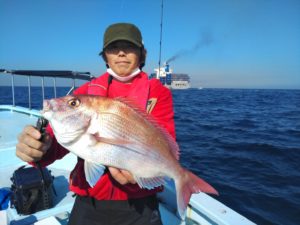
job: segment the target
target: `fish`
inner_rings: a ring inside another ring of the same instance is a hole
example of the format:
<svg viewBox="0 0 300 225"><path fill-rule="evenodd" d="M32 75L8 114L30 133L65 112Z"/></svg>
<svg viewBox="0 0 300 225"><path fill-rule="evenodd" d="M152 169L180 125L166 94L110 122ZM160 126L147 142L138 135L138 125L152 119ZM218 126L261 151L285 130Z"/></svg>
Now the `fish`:
<svg viewBox="0 0 300 225"><path fill-rule="evenodd" d="M69 95L63 97L50 99L43 102L42 116L48 120L52 128L58 143L68 150L84 160L84 169L86 177L88 183L93 187L103 173L105 166L113 167L129 171L133 176L140 188L152 189L165 184L166 180L173 179L175 184L177 203L177 210L181 219L184 220L187 206L193 193L203 192L218 195L218 192L208 183L187 169L181 166L179 159L180 148L174 138L163 128L159 126L155 119L132 100L121 98L111 98L99 96L81 95Z"/></svg>

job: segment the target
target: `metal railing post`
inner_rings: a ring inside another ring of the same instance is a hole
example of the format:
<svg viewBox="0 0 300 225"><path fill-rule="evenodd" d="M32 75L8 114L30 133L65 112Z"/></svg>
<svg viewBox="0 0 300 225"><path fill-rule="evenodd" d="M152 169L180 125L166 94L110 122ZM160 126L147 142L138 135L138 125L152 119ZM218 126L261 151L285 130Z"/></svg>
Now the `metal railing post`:
<svg viewBox="0 0 300 225"><path fill-rule="evenodd" d="M29 108L31 111L31 76L28 76L28 94Z"/></svg>
<svg viewBox="0 0 300 225"><path fill-rule="evenodd" d="M56 96L56 81L55 77L53 77L54 85L54 96L56 99L57 94Z"/></svg>
<svg viewBox="0 0 300 225"><path fill-rule="evenodd" d="M14 85L14 75L13 73L11 78L13 79L11 79L12 87L12 94L13 106L15 106L15 98Z"/></svg>
<svg viewBox="0 0 300 225"><path fill-rule="evenodd" d="M43 102L45 98L45 94L44 83L44 75L42 78L42 96Z"/></svg>

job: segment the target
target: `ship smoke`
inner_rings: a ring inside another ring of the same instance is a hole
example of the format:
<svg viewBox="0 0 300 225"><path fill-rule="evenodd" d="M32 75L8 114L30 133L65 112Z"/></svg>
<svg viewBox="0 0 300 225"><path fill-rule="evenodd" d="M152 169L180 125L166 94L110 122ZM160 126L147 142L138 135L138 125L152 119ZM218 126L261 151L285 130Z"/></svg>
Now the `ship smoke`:
<svg viewBox="0 0 300 225"><path fill-rule="evenodd" d="M208 46L212 44L213 42L213 37L211 33L209 32L202 32L198 41L191 49L185 49L178 51L175 55L168 59L166 63L168 64L172 61L176 60L177 58L192 54L196 53L201 47Z"/></svg>

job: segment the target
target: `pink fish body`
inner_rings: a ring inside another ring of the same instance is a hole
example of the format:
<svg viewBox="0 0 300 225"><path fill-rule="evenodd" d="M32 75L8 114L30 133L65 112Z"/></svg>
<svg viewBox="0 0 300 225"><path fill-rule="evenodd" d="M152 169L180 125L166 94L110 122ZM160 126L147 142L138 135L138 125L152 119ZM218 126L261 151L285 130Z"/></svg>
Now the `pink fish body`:
<svg viewBox="0 0 300 225"><path fill-rule="evenodd" d="M219 194L216 190L203 180L181 166L178 161L179 155L179 147L172 137L163 129L159 127L155 121L147 114L130 102L123 99L114 99L97 96L68 96L44 101L44 105L42 114L50 123L58 142L67 149L81 158L85 160L85 172L87 180L92 187L103 173L103 166L110 166L130 171L140 187L150 189L164 184L166 178L172 178L175 183L177 199L178 212L181 218L184 219L186 208L192 194L202 192L214 194Z"/></svg>

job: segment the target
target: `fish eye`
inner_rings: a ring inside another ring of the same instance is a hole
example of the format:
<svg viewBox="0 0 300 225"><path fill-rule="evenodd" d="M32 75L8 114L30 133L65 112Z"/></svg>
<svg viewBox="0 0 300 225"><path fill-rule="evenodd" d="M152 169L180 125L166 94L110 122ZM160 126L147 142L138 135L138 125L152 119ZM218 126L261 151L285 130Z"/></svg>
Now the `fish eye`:
<svg viewBox="0 0 300 225"><path fill-rule="evenodd" d="M72 100L68 101L69 106L74 107L78 107L80 104L80 100L78 99L70 99Z"/></svg>

